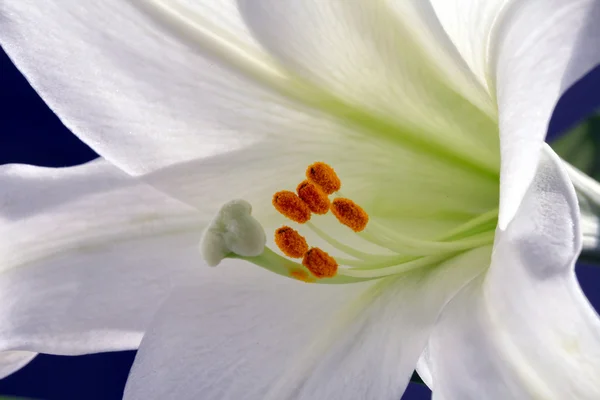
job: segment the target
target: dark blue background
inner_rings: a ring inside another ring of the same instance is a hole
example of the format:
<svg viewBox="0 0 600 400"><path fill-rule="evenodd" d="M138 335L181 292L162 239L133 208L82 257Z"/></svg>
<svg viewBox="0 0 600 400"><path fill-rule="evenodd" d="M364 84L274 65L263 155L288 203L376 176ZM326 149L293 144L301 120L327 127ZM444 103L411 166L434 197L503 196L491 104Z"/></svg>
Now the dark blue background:
<svg viewBox="0 0 600 400"><path fill-rule="evenodd" d="M54 167L76 165L95 158L96 154L69 132L46 106L12 64L5 54L0 50L0 164L11 163L23 163ZM0 382L0 394L25 396L50 400L67 400L71 399L102 400L120 399L128 373L135 355L134 350L129 352L109 353L75 357L67 357L44 355L39 356L25 368ZM573 88L561 99L551 122L549 137L554 137L600 107L600 66ZM600 310L600 267L578 266L578 273L583 289L596 308ZM411 384L403 399L429 399L429 391L423 386Z"/></svg>

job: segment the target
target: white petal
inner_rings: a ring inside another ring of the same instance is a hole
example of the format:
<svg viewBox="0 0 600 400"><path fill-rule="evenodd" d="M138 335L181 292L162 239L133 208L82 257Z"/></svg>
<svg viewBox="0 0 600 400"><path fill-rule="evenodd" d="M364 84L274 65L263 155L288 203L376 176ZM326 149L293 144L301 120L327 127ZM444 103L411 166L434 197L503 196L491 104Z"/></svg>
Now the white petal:
<svg viewBox="0 0 600 400"><path fill-rule="evenodd" d="M547 146L535 178L513 221L506 230L499 230L489 273L471 284L446 307L429 343L429 361L433 379L433 389L439 399L519 399L524 398L565 399L600 399L600 319L581 291L574 273L574 264L582 244L577 203L573 188L557 156Z"/></svg>
<svg viewBox="0 0 600 400"><path fill-rule="evenodd" d="M196 283L181 289L166 303L143 340L126 389L125 399L159 399L167 397L182 399L369 399L399 399L441 308L460 288L489 262L490 248L482 248L465 254L426 272L417 272L387 281L371 284L328 286L304 284L259 271L253 271L254 266L234 263L202 272Z"/></svg>
<svg viewBox="0 0 600 400"><path fill-rule="evenodd" d="M426 347L420 357L417 363L416 370L418 374L425 384L431 389L433 388L433 377L431 371L431 364L429 347Z"/></svg>
<svg viewBox="0 0 600 400"><path fill-rule="evenodd" d="M474 162L490 171L497 171L498 158L495 114L489 97L470 73L444 34L432 11L419 1L399 2L363 2L303 0L282 1L272 0L239 0L240 9L247 23L261 43L291 71L324 88L345 101L395 125L397 136L405 136L413 132L416 138L438 144L445 150L450 149L461 157ZM475 105L462 96L471 96Z"/></svg>
<svg viewBox="0 0 600 400"><path fill-rule="evenodd" d="M511 2L499 16L491 38L489 53L490 77L496 90L500 119L500 125L502 164L499 226L504 230L515 214L521 200L533 178L552 112L560 96L575 82L600 63L600 26L597 22L600 18L600 3L595 0L524 0Z"/></svg>
<svg viewBox="0 0 600 400"><path fill-rule="evenodd" d="M17 369L36 352L60 354L76 354L136 348L144 330L158 306L171 288L191 269L198 267L201 259L197 249L202 227L194 210L131 178L106 162L101 160L71 168L54 169L20 165L5 165L0 170L0 318L0 351L9 351L0 355L0 371L10 373Z"/></svg>
<svg viewBox="0 0 600 400"><path fill-rule="evenodd" d="M0 379L12 374L22 368L26 365L36 357L37 353L33 352L21 351L5 351L0 353Z"/></svg>
<svg viewBox="0 0 600 400"><path fill-rule="evenodd" d="M483 86L489 89L488 61L487 54L491 32L503 9L511 0L429 0L440 22L456 48Z"/></svg>
<svg viewBox="0 0 600 400"><path fill-rule="evenodd" d="M216 154L243 147L269 135L303 131L303 124L284 99L249 78L259 74L266 80L285 80L269 63L247 32L232 1L133 1L111 0L99 2L91 0L48 1L43 4L35 0L7 0L0 3L0 44L41 96L71 130L100 154L126 171L138 174L180 161ZM179 11L172 18L169 11Z"/></svg>

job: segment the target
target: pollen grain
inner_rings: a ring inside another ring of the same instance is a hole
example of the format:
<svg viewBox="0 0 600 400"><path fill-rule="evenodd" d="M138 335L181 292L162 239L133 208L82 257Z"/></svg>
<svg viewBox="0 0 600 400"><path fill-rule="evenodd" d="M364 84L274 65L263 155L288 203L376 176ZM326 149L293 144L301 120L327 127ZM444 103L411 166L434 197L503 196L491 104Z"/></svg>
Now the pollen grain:
<svg viewBox="0 0 600 400"><path fill-rule="evenodd" d="M316 278L330 278L336 275L338 267L337 261L327 253L319 248L313 247L305 253L302 263Z"/></svg>
<svg viewBox="0 0 600 400"><path fill-rule="evenodd" d="M332 167L325 163L321 162L316 162L310 165L309 165L306 171L306 176L309 181L321 188L321 189L325 194L329 195L341 189L341 181Z"/></svg>
<svg viewBox="0 0 600 400"><path fill-rule="evenodd" d="M351 228L353 231L358 232L364 230L369 220L369 216L361 207L351 200L346 198L335 198L331 205L331 210L339 222Z"/></svg>
<svg viewBox="0 0 600 400"><path fill-rule="evenodd" d="M295 222L300 223L304 223L310 220L311 216L311 212L307 204L302 201L296 194L290 191L279 191L273 195L272 203L277 210L283 215Z"/></svg>
<svg viewBox="0 0 600 400"><path fill-rule="evenodd" d="M314 278L310 276L307 272L301 269L293 269L295 270L290 271L290 276L295 279L308 283L312 283L316 280Z"/></svg>
<svg viewBox="0 0 600 400"><path fill-rule="evenodd" d="M282 252L289 257L294 258L301 258L308 250L308 245L305 238L292 228L287 226L283 226L275 231L275 243Z"/></svg>
<svg viewBox="0 0 600 400"><path fill-rule="evenodd" d="M326 194L317 186L307 180L305 180L299 184L296 190L299 197L307 204L309 208L313 213L321 215L325 214L329 211L330 205L330 201Z"/></svg>

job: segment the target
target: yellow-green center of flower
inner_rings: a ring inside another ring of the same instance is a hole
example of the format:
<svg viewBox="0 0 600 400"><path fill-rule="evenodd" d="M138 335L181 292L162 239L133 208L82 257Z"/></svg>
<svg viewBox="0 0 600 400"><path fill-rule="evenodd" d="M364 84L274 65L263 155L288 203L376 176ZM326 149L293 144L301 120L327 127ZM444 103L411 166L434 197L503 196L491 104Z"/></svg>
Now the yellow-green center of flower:
<svg viewBox="0 0 600 400"><path fill-rule="evenodd" d="M274 231L274 241L283 256L266 246L266 236L261 224L251 216L251 206L243 200L235 200L224 205L207 230L202 240L203 254L209 265L215 265L225 258L243 259L270 271L294 279L311 283L349 283L386 277L438 264L468 250L493 243L498 210L494 209L470 219L459 226L432 240L417 239L395 231L370 218L366 210L352 200L341 194L341 180L332 167L322 162L316 162L306 169L306 179L298 184L295 192L283 190L273 194L272 204L279 213L303 229L308 230L326 246L319 247L311 243L295 228L284 225ZM359 240L364 246L346 243L317 225L316 219L323 218L330 211L340 224ZM333 251L340 255L329 255Z"/></svg>

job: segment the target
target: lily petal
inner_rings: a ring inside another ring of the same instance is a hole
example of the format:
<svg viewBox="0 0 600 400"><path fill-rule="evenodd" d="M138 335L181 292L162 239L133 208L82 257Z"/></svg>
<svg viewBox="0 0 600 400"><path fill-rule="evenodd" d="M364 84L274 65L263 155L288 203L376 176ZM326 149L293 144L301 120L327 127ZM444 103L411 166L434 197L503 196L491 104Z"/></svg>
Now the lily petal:
<svg viewBox="0 0 600 400"><path fill-rule="evenodd" d="M432 375L434 396L441 399L463 399L480 398L482 392L490 399L525 398L570 399L598 399L600 394L600 319L581 291L574 273L574 264L581 248L581 237L577 201L574 190L559 158L546 146L536 176L513 221L506 230L499 229L489 272L475 280L446 307L429 342L429 368Z"/></svg>
<svg viewBox="0 0 600 400"><path fill-rule="evenodd" d="M396 126L394 135L400 138L413 132L416 138L426 139L429 144L436 143L445 150L450 149L465 159L473 160L491 171L496 171L498 162L497 143L497 128L494 111L489 98L481 86L477 83L445 36L431 8L427 9L419 1L399 2L338 1L328 2L317 1L239 0L240 9L247 24L266 49L291 72L327 90L342 100ZM463 98L465 92L471 93L475 104ZM457 80L462 83L457 89L464 89L460 94L456 89ZM376 131L382 127L372 127Z"/></svg>
<svg viewBox="0 0 600 400"><path fill-rule="evenodd" d="M488 70L488 48L491 34L505 7L512 0L429 0L440 23L459 53L480 82L486 89L490 90Z"/></svg>
<svg viewBox="0 0 600 400"><path fill-rule="evenodd" d="M490 247L471 251L428 271L415 272L383 282L322 287L287 280L236 262L200 273L196 282L179 290L167 301L143 339L125 393L125 399L159 399L167 396L182 399L330 399L398 399L406 386L418 357L442 307L469 279L478 274L489 261Z"/></svg>
<svg viewBox="0 0 600 400"><path fill-rule="evenodd" d="M0 168L0 311L0 373L9 374L22 366L38 352L68 355L137 348L144 330L158 306L171 288L191 269L196 267L200 259L197 248L202 227L195 211L132 178L102 159L78 167L56 169L19 165L5 165Z"/></svg>
<svg viewBox="0 0 600 400"><path fill-rule="evenodd" d="M526 0L510 2L498 16L489 43L489 67L488 78L491 86L495 88L500 118L501 158L501 189L499 227L505 229L517 211L520 202L534 176L552 112L560 96L575 82L600 63L600 27L597 22L600 18L600 3L595 0ZM472 21L471 25L480 23L478 18ZM493 4L492 0L483 3Z"/></svg>
<svg viewBox="0 0 600 400"><path fill-rule="evenodd" d="M49 1L43 4L35 0L8 0L0 3L0 44L36 90L67 126L72 131L101 155L129 173L140 174L177 162L238 149L270 135L305 134L304 124L284 97L275 94L268 84L260 84L254 75L259 74L266 81L286 81L247 32L232 1L197 2L140 0L133 1L109 0L100 3L92 0ZM200 33L205 37L201 53L191 36ZM172 18L169 12L185 6L184 11ZM163 23L170 17L172 24Z"/></svg>
<svg viewBox="0 0 600 400"><path fill-rule="evenodd" d="M12 374L25 366L37 356L37 352L19 351L5 351L0 353L0 379Z"/></svg>

